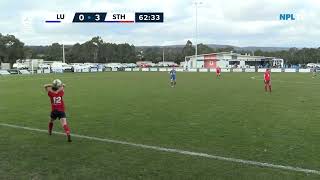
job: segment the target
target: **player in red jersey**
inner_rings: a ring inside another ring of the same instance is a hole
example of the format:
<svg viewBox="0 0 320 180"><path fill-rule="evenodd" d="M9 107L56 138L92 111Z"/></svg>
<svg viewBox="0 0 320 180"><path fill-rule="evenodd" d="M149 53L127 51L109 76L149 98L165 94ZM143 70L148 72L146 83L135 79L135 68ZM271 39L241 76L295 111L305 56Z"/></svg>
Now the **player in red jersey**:
<svg viewBox="0 0 320 180"><path fill-rule="evenodd" d="M59 80L58 79L54 80L52 84L48 84L44 85L44 87L47 92L51 102L51 112L50 116L51 118L49 122L48 129L49 135L53 134L52 133L54 119L55 121L58 117L60 119L61 125L66 133L68 142L71 142L70 128L68 126L66 118L65 108L63 99L64 93L64 89L65 85Z"/></svg>
<svg viewBox="0 0 320 180"><path fill-rule="evenodd" d="M265 89L266 93L267 92L269 88L269 92L271 93L271 74L269 69L266 69L266 72L264 73L264 77Z"/></svg>
<svg viewBox="0 0 320 180"><path fill-rule="evenodd" d="M219 77L220 79L221 73L221 69L222 68L218 67L216 69L216 77L218 78Z"/></svg>

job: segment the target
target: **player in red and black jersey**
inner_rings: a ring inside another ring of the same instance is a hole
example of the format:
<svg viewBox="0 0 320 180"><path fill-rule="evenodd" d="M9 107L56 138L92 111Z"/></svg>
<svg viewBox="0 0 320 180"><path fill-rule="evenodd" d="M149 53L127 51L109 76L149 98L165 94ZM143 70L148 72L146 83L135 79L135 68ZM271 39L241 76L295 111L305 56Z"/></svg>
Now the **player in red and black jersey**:
<svg viewBox="0 0 320 180"><path fill-rule="evenodd" d="M218 67L216 69L216 77L219 78L221 77L221 69L222 68Z"/></svg>
<svg viewBox="0 0 320 180"><path fill-rule="evenodd" d="M44 85L44 87L47 92L51 102L51 112L50 116L51 118L49 122L48 129L49 135L53 134L52 133L53 125L53 121L59 118L62 126L67 136L68 142L71 142L70 128L68 126L66 118L65 107L63 99L64 93L64 89L65 85L61 83L58 85L54 83L52 84L48 84ZM60 80L57 81L61 82Z"/></svg>
<svg viewBox="0 0 320 180"><path fill-rule="evenodd" d="M267 92L269 88L269 92L271 93L271 73L269 69L266 69L266 72L264 73L264 77L265 89L266 93Z"/></svg>

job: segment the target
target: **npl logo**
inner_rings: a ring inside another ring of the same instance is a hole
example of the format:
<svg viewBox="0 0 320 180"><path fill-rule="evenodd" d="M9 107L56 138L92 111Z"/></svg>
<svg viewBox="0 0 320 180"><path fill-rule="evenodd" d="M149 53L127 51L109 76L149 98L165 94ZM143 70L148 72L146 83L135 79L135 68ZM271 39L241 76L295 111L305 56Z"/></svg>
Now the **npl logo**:
<svg viewBox="0 0 320 180"><path fill-rule="evenodd" d="M296 20L294 16L294 14L280 14L279 17L280 20L286 20L284 21L292 20Z"/></svg>

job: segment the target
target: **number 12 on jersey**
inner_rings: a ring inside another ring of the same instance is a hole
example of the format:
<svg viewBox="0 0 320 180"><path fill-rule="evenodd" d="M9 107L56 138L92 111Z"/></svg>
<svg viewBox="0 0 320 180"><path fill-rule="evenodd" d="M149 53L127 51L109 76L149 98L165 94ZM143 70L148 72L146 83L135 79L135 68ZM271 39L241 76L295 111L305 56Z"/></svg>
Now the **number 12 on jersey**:
<svg viewBox="0 0 320 180"><path fill-rule="evenodd" d="M53 103L56 104L61 104L61 102L62 98L60 97L53 97Z"/></svg>

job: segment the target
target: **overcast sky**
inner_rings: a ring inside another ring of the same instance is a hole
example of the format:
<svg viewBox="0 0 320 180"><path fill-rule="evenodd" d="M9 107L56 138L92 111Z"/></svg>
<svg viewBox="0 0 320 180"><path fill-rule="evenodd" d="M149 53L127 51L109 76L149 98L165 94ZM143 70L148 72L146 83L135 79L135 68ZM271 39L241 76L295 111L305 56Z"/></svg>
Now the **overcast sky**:
<svg viewBox="0 0 320 180"><path fill-rule="evenodd" d="M68 44L73 44L77 42L82 43L90 39L94 36L101 36L105 42L121 43L125 42L136 45L166 45L185 44L188 39L194 42L195 38L195 9L194 0L29 0L0 0L0 33L5 34L13 34L28 45L47 45L56 42ZM198 43L225 44L239 46L266 46L289 47L320 47L320 0L315 0L197 0L203 2L198 7ZM154 12L164 12L164 23L136 24L74 24L70 23L62 24L46 24L45 20L49 18L49 14L84 12L139 12L143 11ZM280 21L278 16L282 13L293 13L296 20L292 21Z"/></svg>

